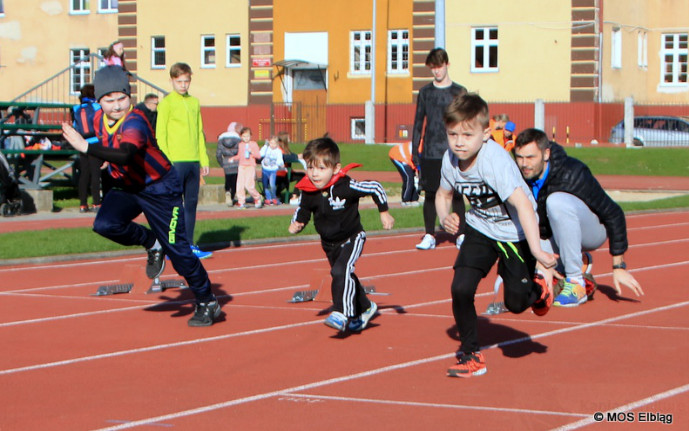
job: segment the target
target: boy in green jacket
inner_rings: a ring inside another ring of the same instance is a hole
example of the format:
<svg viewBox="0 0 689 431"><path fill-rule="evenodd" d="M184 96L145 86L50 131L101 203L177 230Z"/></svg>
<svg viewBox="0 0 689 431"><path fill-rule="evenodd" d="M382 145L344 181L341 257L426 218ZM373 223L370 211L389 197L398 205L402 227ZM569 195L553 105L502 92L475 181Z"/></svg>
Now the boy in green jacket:
<svg viewBox="0 0 689 431"><path fill-rule="evenodd" d="M170 70L171 83L174 91L168 94L158 105L158 115L156 129L156 136L159 147L173 164L182 182L185 213L185 227L192 250L197 257L201 259L210 257L213 253L206 251L201 251L194 243L194 232L201 175L205 176L209 174L209 159L207 155L199 100L188 94L192 72L190 66L185 63L175 63Z"/></svg>

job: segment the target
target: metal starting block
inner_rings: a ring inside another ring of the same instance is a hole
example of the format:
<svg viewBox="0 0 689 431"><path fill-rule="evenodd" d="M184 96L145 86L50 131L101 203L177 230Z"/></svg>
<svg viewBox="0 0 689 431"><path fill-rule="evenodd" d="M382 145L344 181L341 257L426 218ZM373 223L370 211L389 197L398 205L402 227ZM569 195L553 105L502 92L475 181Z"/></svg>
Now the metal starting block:
<svg viewBox="0 0 689 431"><path fill-rule="evenodd" d="M319 290L307 290L303 291L298 291L294 293L292 298L287 302L294 303L298 303L311 301L315 300Z"/></svg>
<svg viewBox="0 0 689 431"><path fill-rule="evenodd" d="M183 289L188 287L183 280L169 280L161 281L157 276L153 281L149 289L145 294L158 293L163 293L166 289L177 288Z"/></svg>
<svg viewBox="0 0 689 431"><path fill-rule="evenodd" d="M503 302L491 302L488 306L486 310L483 314L486 315L496 315L508 312L508 308L507 310Z"/></svg>
<svg viewBox="0 0 689 431"><path fill-rule="evenodd" d="M92 296L103 296L124 293L129 293L133 287L133 283L128 283L126 284L119 284L105 285L99 286L97 292Z"/></svg>
<svg viewBox="0 0 689 431"><path fill-rule="evenodd" d="M294 293L292 298L287 302L292 303L296 303L307 302L316 300L319 295L320 289L310 290L298 291ZM377 292L375 286L364 286L365 294L374 295L389 295L389 293L383 293ZM330 292L328 289L328 298ZM330 297L329 300L333 300Z"/></svg>

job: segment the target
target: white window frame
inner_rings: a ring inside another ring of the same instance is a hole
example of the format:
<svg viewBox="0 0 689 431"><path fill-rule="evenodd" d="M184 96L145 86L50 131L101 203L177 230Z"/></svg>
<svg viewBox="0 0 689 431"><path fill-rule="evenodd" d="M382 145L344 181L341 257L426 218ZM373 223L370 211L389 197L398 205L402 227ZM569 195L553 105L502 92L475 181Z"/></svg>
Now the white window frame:
<svg viewBox="0 0 689 431"><path fill-rule="evenodd" d="M70 15L83 15L90 14L90 0L69 0L70 4ZM76 2L76 8L74 7Z"/></svg>
<svg viewBox="0 0 689 431"><path fill-rule="evenodd" d="M366 137L365 132L365 118L353 117L350 120L350 136L352 140L365 140ZM363 128L363 133L357 133L357 123L362 123L364 127Z"/></svg>
<svg viewBox="0 0 689 431"><path fill-rule="evenodd" d="M151 36L151 69L166 69L166 57L165 36L157 35L155 36ZM161 53L161 51L165 59L161 65L156 62L156 54ZM157 46L156 45L156 40L161 38L163 43L162 48Z"/></svg>
<svg viewBox="0 0 689 431"><path fill-rule="evenodd" d="M499 38L498 27L493 26L491 27L475 27L471 29L471 72L478 73L494 73L499 71ZM482 52L483 60L483 65L477 65L477 60L476 51L479 50ZM495 58L495 66L491 66L491 62L493 55ZM491 40L492 32L495 32L496 38ZM479 33L483 33L483 37L479 39ZM490 54L494 49L494 55Z"/></svg>
<svg viewBox="0 0 689 431"><path fill-rule="evenodd" d="M667 87L673 86L676 87L685 87L689 86L688 75L689 39L689 33L666 33L661 35L661 70L660 85ZM671 76L671 80L667 81L668 74Z"/></svg>
<svg viewBox="0 0 689 431"><path fill-rule="evenodd" d="M98 12L101 13L118 13L118 0L97 0L98 2Z"/></svg>
<svg viewBox="0 0 689 431"><path fill-rule="evenodd" d="M76 64L80 67L77 68L70 68L70 93L73 95L78 95L83 85L91 83L91 64L89 56L90 52L89 48L73 48L69 50L69 64L72 65ZM78 58L83 59L79 61L74 61Z"/></svg>
<svg viewBox="0 0 689 431"><path fill-rule="evenodd" d="M370 75L372 66L371 58L372 50L372 30L363 30L361 31L350 31L350 73L357 75Z"/></svg>
<svg viewBox="0 0 689 431"><path fill-rule="evenodd" d="M638 67L643 69L647 69L648 65L648 35L646 31L639 31L637 38L637 61Z"/></svg>
<svg viewBox="0 0 689 431"><path fill-rule="evenodd" d="M108 51L108 47L102 47L97 49L97 54L102 58L99 61L98 67L99 69L106 66L107 65L105 61L105 55Z"/></svg>
<svg viewBox="0 0 689 431"><path fill-rule="evenodd" d="M202 35L201 37L200 56L201 68L216 68L217 60L216 40L215 35ZM213 59L213 62L206 62L207 54L211 55ZM205 41L209 41L212 40L212 46L207 46Z"/></svg>
<svg viewBox="0 0 689 431"><path fill-rule="evenodd" d="M388 30L388 47L387 70L388 74L409 74L410 47L409 30L407 29L401 29L397 30Z"/></svg>
<svg viewBox="0 0 689 431"><path fill-rule="evenodd" d="M231 68L240 67L242 63L241 60L241 35L237 33L231 34L226 34L226 62L225 67ZM233 53L238 53L239 61L238 63L232 63ZM231 42L236 39L239 43L238 45L233 45Z"/></svg>
<svg viewBox="0 0 689 431"><path fill-rule="evenodd" d="M622 33L621 28L617 27L612 29L611 36L611 67L614 69L622 69Z"/></svg>

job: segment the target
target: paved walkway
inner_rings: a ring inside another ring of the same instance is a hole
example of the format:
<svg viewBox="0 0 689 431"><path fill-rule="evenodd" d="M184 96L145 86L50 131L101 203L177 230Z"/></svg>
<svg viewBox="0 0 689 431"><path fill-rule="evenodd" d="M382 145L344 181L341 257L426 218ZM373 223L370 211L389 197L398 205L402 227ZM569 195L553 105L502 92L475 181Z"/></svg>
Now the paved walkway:
<svg viewBox="0 0 689 431"><path fill-rule="evenodd" d="M0 233L28 230L37 230L59 228L88 227L92 225L94 214L80 214L76 208L54 213L40 213L6 218L0 216ZM626 191L685 191L689 193L689 177L653 177L631 176L616 176L602 175L597 177L602 186L609 191L619 190ZM197 220L216 219L225 219L264 216L287 216L293 214L295 207L290 205L270 206L258 210L251 208L244 210L230 208L223 204L200 206L197 215ZM395 172L377 172L352 170L349 175L358 180L370 179L385 182L401 182L399 174ZM399 207L399 198L391 197L391 207ZM218 172L212 170L211 175L221 175L222 171L217 167ZM372 208L374 204L366 204Z"/></svg>

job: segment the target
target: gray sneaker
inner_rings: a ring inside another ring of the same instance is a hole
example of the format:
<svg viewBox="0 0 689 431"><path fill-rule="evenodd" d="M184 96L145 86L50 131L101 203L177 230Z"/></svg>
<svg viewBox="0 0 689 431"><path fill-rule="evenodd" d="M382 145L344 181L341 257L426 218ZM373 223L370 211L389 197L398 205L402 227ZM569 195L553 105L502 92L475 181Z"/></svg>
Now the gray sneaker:
<svg viewBox="0 0 689 431"><path fill-rule="evenodd" d="M221 313L221 308L217 300L215 300L205 303L196 303L194 314L188 322L188 326L195 327L211 326Z"/></svg>
<svg viewBox="0 0 689 431"><path fill-rule="evenodd" d="M163 273L165 266L165 257L163 249L147 249L147 253L148 255L146 269L146 274L149 279L154 279L158 277Z"/></svg>

